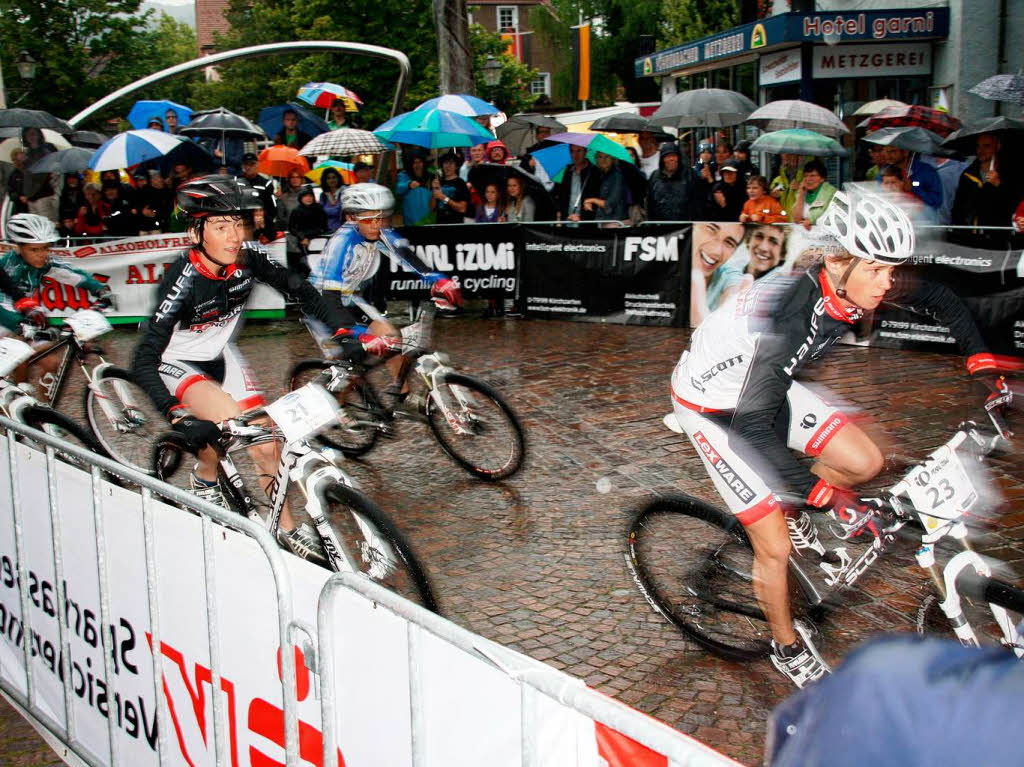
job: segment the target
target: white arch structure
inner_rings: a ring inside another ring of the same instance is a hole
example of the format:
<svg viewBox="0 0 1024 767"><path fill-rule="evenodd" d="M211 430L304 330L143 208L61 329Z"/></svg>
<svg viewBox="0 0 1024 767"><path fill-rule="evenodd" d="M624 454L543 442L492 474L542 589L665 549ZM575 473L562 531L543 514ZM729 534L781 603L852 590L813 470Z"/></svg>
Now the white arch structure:
<svg viewBox="0 0 1024 767"><path fill-rule="evenodd" d="M157 83L175 76L228 61L286 53L324 51L355 54L393 61L399 66L399 74L390 116L397 114L402 104L409 84L410 64L407 56L398 50L368 44L333 41L296 41L258 45L221 52L195 59L164 69L125 86L101 99L78 113L67 121L74 127L119 99Z"/></svg>

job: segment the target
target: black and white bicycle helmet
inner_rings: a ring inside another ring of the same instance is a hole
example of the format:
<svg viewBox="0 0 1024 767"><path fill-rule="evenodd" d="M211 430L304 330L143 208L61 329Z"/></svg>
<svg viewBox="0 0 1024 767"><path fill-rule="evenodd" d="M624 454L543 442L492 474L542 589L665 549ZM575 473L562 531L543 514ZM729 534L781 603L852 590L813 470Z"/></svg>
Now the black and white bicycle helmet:
<svg viewBox="0 0 1024 767"><path fill-rule="evenodd" d="M830 204L818 223L850 254L858 258L893 265L903 264L913 253L915 246L915 233L910 219L905 212L891 202L876 195L853 195L837 190Z"/></svg>
<svg viewBox="0 0 1024 767"><path fill-rule="evenodd" d="M20 213L12 216L8 222L6 234L9 242L19 244L50 244L55 242L60 238L53 222L41 215L26 213Z"/></svg>
<svg viewBox="0 0 1024 767"><path fill-rule="evenodd" d="M248 184L240 183L235 177L220 175L208 175L188 181L179 188L176 198L178 207L189 217L201 219L211 216L219 216L242 215L263 207L258 192Z"/></svg>
<svg viewBox="0 0 1024 767"><path fill-rule="evenodd" d="M389 214L395 208L395 200L393 194L387 187L374 183L359 183L346 187L342 193L341 202L343 213L355 213L373 211L381 211Z"/></svg>

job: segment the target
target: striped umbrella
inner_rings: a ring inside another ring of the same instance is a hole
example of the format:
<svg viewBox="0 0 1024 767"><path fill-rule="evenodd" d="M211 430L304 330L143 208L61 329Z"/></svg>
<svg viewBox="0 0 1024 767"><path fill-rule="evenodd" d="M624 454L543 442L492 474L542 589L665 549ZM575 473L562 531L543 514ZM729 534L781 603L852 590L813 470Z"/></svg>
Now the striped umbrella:
<svg viewBox="0 0 1024 767"><path fill-rule="evenodd" d="M358 111L357 104L363 104L362 99L353 91L341 85L328 82L311 82L305 84L298 89L297 94L298 98L307 103L320 108L330 108L336 99L343 99L347 111Z"/></svg>
<svg viewBox="0 0 1024 767"><path fill-rule="evenodd" d="M417 111L423 110L438 109L470 117L493 115L500 112L499 108L475 96L464 94L447 94L425 101L417 107Z"/></svg>
<svg viewBox="0 0 1024 767"><path fill-rule="evenodd" d="M803 129L784 129L761 135L750 147L753 152L761 151L772 154L795 154L821 157L834 156L846 156L847 152L836 140L811 130Z"/></svg>
<svg viewBox="0 0 1024 767"><path fill-rule="evenodd" d="M781 100L768 103L758 108L747 118L747 122L760 127L767 132L792 128L804 128L835 137L850 131L845 124L830 110L812 103L800 100Z"/></svg>
<svg viewBox="0 0 1024 767"><path fill-rule="evenodd" d="M378 137L388 141L419 146L431 149L470 146L494 140L494 135L472 119L456 113L438 109L428 109L404 113L388 120L372 132Z"/></svg>
<svg viewBox="0 0 1024 767"><path fill-rule="evenodd" d="M184 143L193 143L180 136L150 129L124 131L105 142L95 152L89 162L89 168L96 171L113 170L131 167L140 163L162 157L176 149Z"/></svg>

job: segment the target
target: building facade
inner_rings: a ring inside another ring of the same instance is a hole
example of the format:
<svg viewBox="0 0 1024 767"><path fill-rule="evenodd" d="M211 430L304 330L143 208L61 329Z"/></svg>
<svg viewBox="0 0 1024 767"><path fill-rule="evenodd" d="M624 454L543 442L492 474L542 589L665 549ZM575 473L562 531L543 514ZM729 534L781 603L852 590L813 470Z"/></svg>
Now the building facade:
<svg viewBox="0 0 1024 767"><path fill-rule="evenodd" d="M720 87L741 91L760 104L781 99L800 98L834 110L841 118L852 114L862 103L883 97L911 103L945 107L965 121L1001 113L1017 115L1018 110L1011 105L988 101L969 93L969 89L990 75L1017 71L1024 63L1024 3L1017 0L903 0L901 8L870 0L818 0L812 11L788 11L789 3L776 0L773 14L715 35L636 59L637 76L659 77L664 96L698 87Z"/></svg>
<svg viewBox="0 0 1024 767"><path fill-rule="evenodd" d="M196 31L199 55L207 55L215 51L214 38L215 33L225 34L230 30L230 26L224 14L229 5L229 0L195 0L196 20Z"/></svg>
<svg viewBox="0 0 1024 767"><path fill-rule="evenodd" d="M539 76L531 85L531 92L550 99L552 94L551 86L554 67L554 58L551 51L537 41L530 25L530 14L533 9L544 6L539 2L509 2L505 0L475 0L470 3L469 24L478 23L490 32L505 35L509 41L511 54L527 65L539 71Z"/></svg>

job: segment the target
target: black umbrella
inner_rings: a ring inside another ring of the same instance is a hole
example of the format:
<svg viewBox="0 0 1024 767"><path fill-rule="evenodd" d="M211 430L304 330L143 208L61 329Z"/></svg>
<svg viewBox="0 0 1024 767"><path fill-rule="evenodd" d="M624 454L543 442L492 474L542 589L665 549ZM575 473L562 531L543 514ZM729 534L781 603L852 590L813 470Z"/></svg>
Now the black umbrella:
<svg viewBox="0 0 1024 767"><path fill-rule="evenodd" d="M1003 134L1024 132L1024 119L1000 116L987 118L966 125L948 136L943 143L944 148L959 151L966 155L971 155L975 153L977 136L983 134Z"/></svg>
<svg viewBox="0 0 1024 767"><path fill-rule="evenodd" d="M193 114L191 121L188 125L180 129L179 133L185 135L216 135L236 137L265 137L264 130L247 118L222 107L217 109Z"/></svg>
<svg viewBox="0 0 1024 767"><path fill-rule="evenodd" d="M904 126L883 128L864 137L863 141L881 146L891 146L922 154L947 156L951 155L951 150L943 147L944 138L937 134L924 128L915 126Z"/></svg>
<svg viewBox="0 0 1024 767"><path fill-rule="evenodd" d="M87 170L88 163L95 150L78 147L71 148L49 153L28 168L32 173L72 173Z"/></svg>
<svg viewBox="0 0 1024 767"><path fill-rule="evenodd" d="M660 141L672 141L673 137L662 130L662 128L653 124L647 119L637 114L627 112L608 116L597 119L590 126L590 130L615 133L631 133L650 132L656 134L655 138Z"/></svg>
<svg viewBox="0 0 1024 767"><path fill-rule="evenodd" d="M82 130L69 133L66 137L73 146L91 148L97 148L103 144L109 137L94 131Z"/></svg>
<svg viewBox="0 0 1024 767"><path fill-rule="evenodd" d="M482 163L473 167L469 171L469 183L477 190L482 193L488 183L497 183L504 193L508 178L514 175L520 178L524 185L524 192L533 199L535 206L535 220L542 221L549 221L554 220L557 208L552 197L539 178L516 165L506 165L487 163Z"/></svg>
<svg viewBox="0 0 1024 767"><path fill-rule="evenodd" d="M740 124L757 109L757 105L747 97L740 93L723 89L703 88L675 94L666 99L653 115L649 118L652 123L680 128L689 127L727 127Z"/></svg>
<svg viewBox="0 0 1024 767"><path fill-rule="evenodd" d="M536 128L545 127L550 129L552 133L566 132L566 125L547 115L531 113L523 113L514 115L501 125L496 128L496 136L505 143L511 154L515 156L523 154L529 146L536 142Z"/></svg>
<svg viewBox="0 0 1024 767"><path fill-rule="evenodd" d="M63 134L73 133L74 128L65 121L45 111L16 108L0 110L0 128L26 128L30 127L47 128Z"/></svg>

